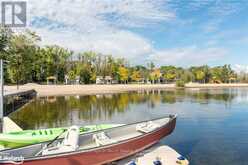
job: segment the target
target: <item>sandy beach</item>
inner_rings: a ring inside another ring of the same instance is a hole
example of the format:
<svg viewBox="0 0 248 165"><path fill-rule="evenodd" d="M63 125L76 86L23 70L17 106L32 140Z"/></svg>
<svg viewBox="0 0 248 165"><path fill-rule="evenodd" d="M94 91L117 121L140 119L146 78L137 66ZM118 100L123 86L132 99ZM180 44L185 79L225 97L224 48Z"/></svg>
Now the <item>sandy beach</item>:
<svg viewBox="0 0 248 165"><path fill-rule="evenodd" d="M21 85L19 88L20 91L23 91L33 89L37 91L37 95L40 96L49 96L70 95L89 95L100 94L115 93L132 91L147 90L154 90L159 89L163 90L170 89L174 89L177 87L173 84L134 84L120 85L122 84L114 85L43 85L31 84L27 84L25 85ZM185 85L185 88L220 88L239 87L248 87L248 84L204 84L190 83ZM16 86L5 86L5 91L16 91Z"/></svg>
<svg viewBox="0 0 248 165"><path fill-rule="evenodd" d="M19 86L20 91L33 89L37 91L37 95L40 96L49 96L70 95L87 95L100 94L115 93L133 91L145 90L160 89L168 89L175 88L175 84L153 84L155 85L149 84L150 85L138 84L118 85L44 85L29 84L25 85ZM5 90L8 91L14 91L17 89L16 86L5 86Z"/></svg>

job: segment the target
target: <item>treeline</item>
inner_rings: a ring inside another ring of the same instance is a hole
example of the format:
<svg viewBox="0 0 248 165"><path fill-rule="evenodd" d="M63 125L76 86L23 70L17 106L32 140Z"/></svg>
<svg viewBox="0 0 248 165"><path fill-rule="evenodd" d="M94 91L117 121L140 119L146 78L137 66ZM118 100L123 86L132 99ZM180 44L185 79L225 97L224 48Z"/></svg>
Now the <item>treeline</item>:
<svg viewBox="0 0 248 165"><path fill-rule="evenodd" d="M1 27L0 30L1 34L0 39L0 58L5 59L8 63L5 68L5 79L6 83L20 83L22 84L31 82L40 83L46 82L48 77L54 76L59 83L65 83L65 79L74 80L78 78L80 83L85 84L95 83L98 76L105 77L107 76L119 83L166 83L179 82L220 83L226 83L246 81L246 77L242 76L236 74L229 65L219 66L215 67L203 66L186 68L171 66L162 66L158 68L151 62L145 66L140 65L136 66L131 66L124 58L115 58L110 55L103 55L92 52L88 52L76 53L72 51L56 45L40 46L41 38L34 32L28 30L22 33L14 33L8 28Z"/></svg>

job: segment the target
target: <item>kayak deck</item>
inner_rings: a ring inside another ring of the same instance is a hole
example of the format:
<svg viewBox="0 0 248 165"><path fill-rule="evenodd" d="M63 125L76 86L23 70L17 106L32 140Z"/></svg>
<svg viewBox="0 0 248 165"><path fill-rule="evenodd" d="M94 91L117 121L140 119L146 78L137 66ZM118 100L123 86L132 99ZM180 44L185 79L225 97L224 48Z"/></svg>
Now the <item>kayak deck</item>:
<svg viewBox="0 0 248 165"><path fill-rule="evenodd" d="M13 148L20 147L28 145L42 142L49 141L55 138L64 132L69 128L63 127L60 128L41 129L39 130L28 130L13 132L8 133L4 134L0 134L0 145L4 147L2 148ZM80 134L81 134L102 130L119 126L123 125L121 124L102 124L98 125L89 125L81 127L80 128Z"/></svg>

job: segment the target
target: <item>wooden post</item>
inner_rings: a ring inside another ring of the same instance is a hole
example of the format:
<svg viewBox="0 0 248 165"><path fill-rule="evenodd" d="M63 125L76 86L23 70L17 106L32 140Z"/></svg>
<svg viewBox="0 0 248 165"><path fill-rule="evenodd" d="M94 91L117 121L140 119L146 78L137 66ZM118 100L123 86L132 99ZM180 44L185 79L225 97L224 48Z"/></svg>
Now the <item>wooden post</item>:
<svg viewBox="0 0 248 165"><path fill-rule="evenodd" d="M4 60L0 59L0 131L2 134L3 128L3 114L4 110L3 112L4 106L4 101L3 103L4 99L4 84L3 69L3 61Z"/></svg>

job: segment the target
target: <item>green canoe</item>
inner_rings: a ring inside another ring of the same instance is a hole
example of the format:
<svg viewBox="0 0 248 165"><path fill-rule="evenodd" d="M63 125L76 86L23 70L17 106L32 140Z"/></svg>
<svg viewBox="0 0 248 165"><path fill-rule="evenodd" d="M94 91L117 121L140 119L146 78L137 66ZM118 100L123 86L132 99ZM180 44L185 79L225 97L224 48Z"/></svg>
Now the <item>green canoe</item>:
<svg viewBox="0 0 248 165"><path fill-rule="evenodd" d="M0 146L3 148L15 148L42 142L48 141L52 140L67 130L69 128L63 127L65 128L52 128L48 129L32 130L27 130L15 132L5 133L0 134ZM119 126L121 126L121 124L102 124L98 125L91 125L80 127L80 134L87 133L95 131L102 130Z"/></svg>

